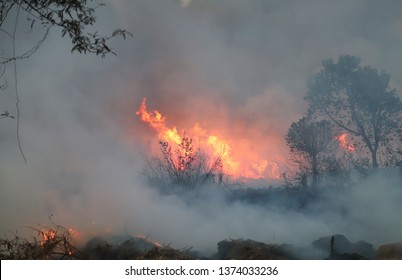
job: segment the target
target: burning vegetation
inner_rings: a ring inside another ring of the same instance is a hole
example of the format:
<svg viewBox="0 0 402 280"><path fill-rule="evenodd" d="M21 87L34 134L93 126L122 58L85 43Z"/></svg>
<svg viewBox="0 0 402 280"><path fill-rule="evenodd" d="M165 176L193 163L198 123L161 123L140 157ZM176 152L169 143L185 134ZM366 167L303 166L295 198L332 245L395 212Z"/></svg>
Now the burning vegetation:
<svg viewBox="0 0 402 280"><path fill-rule="evenodd" d="M276 156L256 152L251 149L243 149L241 143L244 139L225 138L215 133L211 133L196 123L186 132L181 132L174 126L169 127L165 116L157 110L148 111L145 97L136 114L155 131L159 142L161 155L148 159L148 176L153 180L192 187L207 182L222 183L224 177L234 180L260 179L271 180L285 179L285 185L309 187L314 188L320 184L331 184L334 178L347 177L351 171L382 167L399 166L401 161L400 143L402 139L402 103L395 90L389 87L390 76L386 73L378 71L368 66L360 67L360 58L353 56L340 56L337 63L330 59L323 62L323 69L309 80L306 98L309 106L306 114L297 122L292 123L285 137L285 141L290 150L289 165L268 160ZM256 141L254 138L247 141Z"/></svg>
<svg viewBox="0 0 402 280"><path fill-rule="evenodd" d="M121 54L100 67L96 61L61 56L62 42L50 40L49 51L38 52L32 64L22 58L33 55L47 36L46 25L36 24L43 16L28 18L32 30L25 30L20 23L26 19L16 11L31 3L52 3L58 7L46 17L75 25L73 18L92 21L92 11L86 18L57 8L91 1L2 1L0 16L1 36L0 81L2 120L0 135L2 162L0 173L1 208L3 215L0 225L5 231L17 224L30 225L50 212L60 215L75 226L64 226L51 222L0 235L0 259L181 259L202 258L219 259L402 258L400 214L402 210L402 94L392 87L402 86L400 49L402 45L401 28L401 1L337 1L290 1L168 0L108 1L113 10L104 27L108 29L111 21L117 20L135 30L134 39L126 46L116 46ZM76 45L92 46L92 38L100 44L99 55L113 52L95 32L88 43L78 27ZM384 67L394 72L396 79L390 82L390 74L362 64L358 56L348 55L320 60L340 51L355 52L377 67ZM18 146L28 154L28 164L22 163L15 150ZM5 71L8 63L14 64L15 71ZM25 98L18 108L18 91ZM128 34L123 30L116 30L112 36ZM38 46L24 54L31 42ZM192 246L203 253L194 252Z"/></svg>
<svg viewBox="0 0 402 280"><path fill-rule="evenodd" d="M223 167L223 160L221 155L211 160L207 154L200 149L196 149L193 145L192 141L189 137L185 136L177 146L176 150L172 150L172 145L168 142L159 142L162 155L162 158L156 157L147 159L148 164L145 173L151 185L166 187L161 190L166 193L175 192L178 187L185 189L194 189L206 183L227 184L228 181L224 178Z"/></svg>
<svg viewBox="0 0 402 280"><path fill-rule="evenodd" d="M164 159L168 159L166 164L174 170L181 170L186 169L185 164L192 165L195 158L205 162L205 166L207 170L201 170L207 173L206 179L210 179L211 176L217 173L222 177L223 174L233 179L250 178L254 179L263 178L279 179L280 176L278 164L263 158L261 155L254 154L249 149L246 154L240 151L240 155L233 150L231 146L236 146L240 150L241 145L233 139L230 141L223 138L218 135L209 133L206 129L202 128L199 124L195 124L190 128L188 132L179 132L176 126L168 127L166 117L156 110L152 111L148 111L146 105L146 99L144 98L136 114L146 123L156 131ZM177 153L177 159L173 161L170 154L172 150ZM240 139L243 141L251 141L249 140ZM217 180L222 182L222 178Z"/></svg>
<svg viewBox="0 0 402 280"><path fill-rule="evenodd" d="M145 97L136 113L155 133L155 146L151 145L145 171L149 185L158 188L161 193L172 195L172 201L182 201L183 196L174 196L189 193L193 208L176 208L182 211L196 211L207 205L221 209L197 192L200 186L219 186L212 195L219 193L219 203L236 213L246 212L257 217L260 224L261 209L275 215L296 213L297 219L309 215L317 209L324 210L342 218L350 212L360 196L357 181L372 181L370 175L375 175L379 168L394 167L401 163L400 152L402 108L401 101L387 85L382 86L382 96L367 90L361 81L366 76L374 81L378 73L370 68L362 68L355 57L341 57L336 65L330 60L324 63L324 70L317 74L309 85L307 97L309 104L308 112L296 122L291 124L284 139L290 151L289 165L282 174L279 162L267 160L270 156L242 149L241 140L221 136L195 124L186 131L168 125L168 118L156 110L148 111ZM372 259L376 256L374 247L366 242L353 244L341 235L328 236L313 242L311 246L302 248L287 244L280 245L275 242L268 244L251 240L225 240L218 243L218 253L211 255L201 255L189 249L179 250L166 246L143 235L110 236L111 228L103 232L104 236L97 236L79 243L82 234L75 229L63 227L52 222L51 226L30 227L30 235L10 234L0 239L0 259L191 259L198 258L223 259L337 259L341 258ZM381 246L380 258L400 258L400 245ZM342 69L354 67L355 71L341 81L331 81L332 76L325 72L337 71L343 73ZM259 179L264 180L260 189L238 184L244 180ZM349 78L354 89L330 87L335 82L340 83ZM270 219L267 228L278 221L276 217ZM268 185L266 179L276 183L275 187ZM390 186L391 191L399 195L400 191ZM208 223L212 214L206 213ZM387 84L385 75L380 81ZM354 97L362 100L358 105ZM400 175L389 174L400 179ZM186 223L198 224L192 220ZM320 96L321 89L326 90ZM242 222L235 216L235 221Z"/></svg>
<svg viewBox="0 0 402 280"><path fill-rule="evenodd" d="M85 245L78 248L72 245L78 237L75 230L69 230L59 225L54 228L45 226L40 229L31 226L30 230L37 235L29 240L15 233L13 238L0 238L0 259L19 260L61 260L65 259L96 260L189 260L200 259L223 260L273 260L304 259L335 259L354 260L377 259L402 259L402 248L401 243L386 244L380 245L377 250L371 244L364 241L352 243L344 236L339 234L320 238L311 242L311 244L303 247L298 247L291 244L269 244L252 240L234 239L226 239L217 243L217 251L209 255L203 255L189 248L179 250L159 243L141 235L135 237L127 236L113 236L107 240L101 237L95 237L89 240ZM71 232L75 232L72 237Z"/></svg>
<svg viewBox="0 0 402 280"><path fill-rule="evenodd" d="M23 232L17 232L6 235L0 239L0 259L19 260L61 260L84 259L106 260L119 259L193 259L196 257L190 254L189 250L180 251L161 244L144 235L138 235L134 237L128 236L94 237L90 239L83 246L80 233L76 229L70 228L55 224L52 221L52 226L42 225L35 227L24 228Z"/></svg>
<svg viewBox="0 0 402 280"><path fill-rule="evenodd" d="M72 228L68 229L60 225L48 226L44 225L39 227L30 227L31 237L27 238L22 234L20 235L16 232L11 236L6 236L0 239L0 259L77 259L79 256L79 251L74 244L79 237L78 232Z"/></svg>

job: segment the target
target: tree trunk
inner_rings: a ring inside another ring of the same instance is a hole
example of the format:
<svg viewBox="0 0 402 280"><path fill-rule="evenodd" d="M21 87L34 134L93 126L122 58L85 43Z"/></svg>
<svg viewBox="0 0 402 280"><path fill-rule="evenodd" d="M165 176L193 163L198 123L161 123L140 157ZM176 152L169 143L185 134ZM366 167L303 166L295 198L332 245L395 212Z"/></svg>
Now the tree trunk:
<svg viewBox="0 0 402 280"><path fill-rule="evenodd" d="M378 168L377 154L377 150L379 149L374 149L371 151L372 157L372 167L374 168Z"/></svg>
<svg viewBox="0 0 402 280"><path fill-rule="evenodd" d="M315 189L317 185L318 177L318 167L317 158L318 157L314 156L312 158L312 188Z"/></svg>

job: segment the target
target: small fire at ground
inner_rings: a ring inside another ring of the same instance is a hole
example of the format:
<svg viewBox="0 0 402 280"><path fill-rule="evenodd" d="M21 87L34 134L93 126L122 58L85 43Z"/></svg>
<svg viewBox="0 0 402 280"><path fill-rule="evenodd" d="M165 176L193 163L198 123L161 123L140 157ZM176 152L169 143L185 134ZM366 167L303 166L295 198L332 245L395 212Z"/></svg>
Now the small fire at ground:
<svg viewBox="0 0 402 280"><path fill-rule="evenodd" d="M198 123L194 124L188 131L179 133L178 129L174 126L168 126L165 116L157 110L151 111L147 111L146 99L144 98L140 107L136 113L140 117L142 121L146 123L155 130L159 141L163 141L178 146L181 142L185 134L187 136L212 158L220 157L222 160L222 168L224 174L236 179L240 178L261 179L280 179L280 172L278 163L267 159L256 151L251 151L244 147L249 147L252 140L247 138L239 139L226 139L219 135L209 133L206 129L201 127ZM270 143L265 143L262 145L267 145Z"/></svg>
<svg viewBox="0 0 402 280"><path fill-rule="evenodd" d="M50 228L51 229L43 229L40 231L41 239L41 246L44 246L44 244L55 239L56 235L56 231L54 229Z"/></svg>

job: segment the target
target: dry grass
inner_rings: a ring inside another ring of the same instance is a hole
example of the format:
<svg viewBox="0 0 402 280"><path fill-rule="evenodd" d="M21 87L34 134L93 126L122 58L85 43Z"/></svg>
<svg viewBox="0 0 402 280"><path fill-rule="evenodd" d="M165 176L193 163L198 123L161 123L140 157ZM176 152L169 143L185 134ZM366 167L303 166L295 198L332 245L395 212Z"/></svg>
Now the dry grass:
<svg viewBox="0 0 402 280"><path fill-rule="evenodd" d="M175 249L168 247L161 247L163 248L158 247L154 247L154 248L144 253L144 254L137 258L137 259L144 260L190 260L195 258L185 253Z"/></svg>
<svg viewBox="0 0 402 280"><path fill-rule="evenodd" d="M104 259L108 260L127 259L160 260L178 260L195 259L190 254L165 246L153 243L141 238L130 239L120 243L116 244L100 241L92 248L89 243L84 248L80 249L73 245L74 241L71 231L60 225L55 225L51 226L41 226L24 228L24 233L14 232L0 238L0 259L7 260L50 260L73 259L96 259L100 260ZM144 247L148 247L148 249L140 249Z"/></svg>
<svg viewBox="0 0 402 280"><path fill-rule="evenodd" d="M79 251L72 243L72 238L69 230L64 227L59 225L54 226L36 227L31 227L27 228L30 233L29 238L17 232L6 235L0 239L0 259L29 260L58 259L75 259L79 258Z"/></svg>

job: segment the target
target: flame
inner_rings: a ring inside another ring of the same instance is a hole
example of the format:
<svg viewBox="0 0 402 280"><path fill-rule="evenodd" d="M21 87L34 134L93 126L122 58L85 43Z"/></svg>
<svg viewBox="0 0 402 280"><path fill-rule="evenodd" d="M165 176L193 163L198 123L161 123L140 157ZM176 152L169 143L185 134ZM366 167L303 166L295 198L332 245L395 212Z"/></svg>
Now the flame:
<svg viewBox="0 0 402 280"><path fill-rule="evenodd" d="M54 229L50 228L51 229L42 229L40 232L40 234L42 238L41 243L40 241L41 246L45 246L43 245L47 243L47 242L52 241L55 239L56 235L56 231Z"/></svg>
<svg viewBox="0 0 402 280"><path fill-rule="evenodd" d="M155 241L148 238L147 236L141 234L134 237L144 240L146 242L151 243L157 247L161 248L162 247L163 247L161 243Z"/></svg>
<svg viewBox="0 0 402 280"><path fill-rule="evenodd" d="M255 178L253 179L265 178L280 179L279 167L276 162L271 162L265 159L261 159L257 153L250 151L250 142L242 143L231 140L231 142L240 152L237 158L233 157L232 148L229 141L215 134L209 134L207 130L203 128L197 123L189 130L190 134L188 135L193 141L193 143L197 143L210 155L214 157L221 157L223 164L223 173L234 178ZM146 105L146 99L144 98L136 114L140 117L142 121L146 123L158 133L159 140L175 144L177 145L181 143L182 139L176 127L168 127L166 123L166 117L156 110L152 111L148 111Z"/></svg>
<svg viewBox="0 0 402 280"><path fill-rule="evenodd" d="M356 150L355 149L354 145L349 143L347 138L348 134L346 133L344 133L336 137L339 142L340 147L341 147L346 151L350 153L352 153Z"/></svg>
<svg viewBox="0 0 402 280"><path fill-rule="evenodd" d="M171 129L166 126L165 121L165 117L161 116L163 115L156 110L152 112L147 112L146 102L146 98L144 98L140 107L136 114L141 116L141 120L147 123L159 133L159 138L164 141L172 142L176 144L180 144L182 138L177 131L176 126Z"/></svg>
<svg viewBox="0 0 402 280"><path fill-rule="evenodd" d="M223 172L226 174L236 174L240 171L238 170L239 166L239 163L234 161L230 156L230 154L231 150L229 145L224 141L218 138L217 136L212 135L210 136L209 136L207 140L207 144L211 146L213 149L213 155L216 156L221 156L222 159L224 163L223 166Z"/></svg>
<svg viewBox="0 0 402 280"><path fill-rule="evenodd" d="M67 232L60 232L58 227L55 229L51 227L47 227L45 224L42 229L39 230L39 234L41 237L40 245L43 246L47 243L54 241L59 237L62 236L68 232L68 235L76 242L80 239L81 235L77 230L71 227L67 230Z"/></svg>

